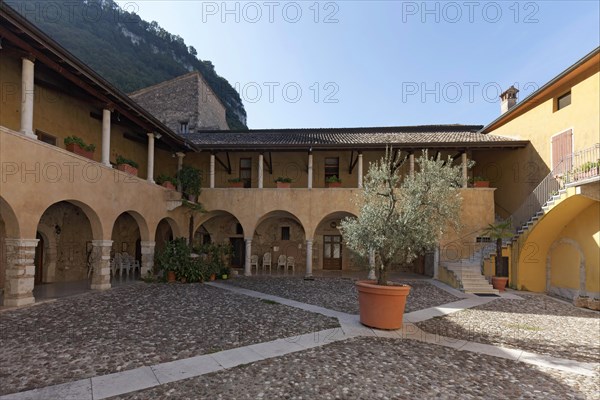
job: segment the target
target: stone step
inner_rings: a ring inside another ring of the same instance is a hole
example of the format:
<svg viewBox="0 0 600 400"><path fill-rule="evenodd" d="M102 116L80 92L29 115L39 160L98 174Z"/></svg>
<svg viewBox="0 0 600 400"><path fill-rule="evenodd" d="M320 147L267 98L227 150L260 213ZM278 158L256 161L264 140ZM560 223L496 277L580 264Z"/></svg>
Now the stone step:
<svg viewBox="0 0 600 400"><path fill-rule="evenodd" d="M487 288L489 289L480 289L474 290L470 289L468 290L464 290L464 293L475 294L492 294L499 295L499 291L495 289L491 288L492 289Z"/></svg>

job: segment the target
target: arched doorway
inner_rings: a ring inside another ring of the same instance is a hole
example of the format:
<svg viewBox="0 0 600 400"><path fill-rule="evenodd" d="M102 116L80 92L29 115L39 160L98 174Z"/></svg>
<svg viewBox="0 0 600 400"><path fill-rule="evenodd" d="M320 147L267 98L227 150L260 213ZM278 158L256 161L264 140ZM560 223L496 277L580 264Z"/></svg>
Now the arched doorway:
<svg viewBox="0 0 600 400"><path fill-rule="evenodd" d="M291 257L294 259L295 271L304 270L306 265L306 236L304 228L302 224L298 218L290 212L280 210L270 212L261 217L258 221L253 235L252 246L253 254L258 255L260 260L265 253L271 253L273 267L276 267L279 257L286 258Z"/></svg>
<svg viewBox="0 0 600 400"><path fill-rule="evenodd" d="M161 251L165 247L167 243L175 238L175 237L172 225L173 224L169 219L165 218L159 222L155 234L155 251Z"/></svg>
<svg viewBox="0 0 600 400"><path fill-rule="evenodd" d="M361 269L363 260L359 261L359 257L355 253L351 252L345 244L341 231L339 229L341 221L346 217L355 218L357 217L350 213L343 211L332 213L324 217L317 226L314 236L314 245L313 257L315 261L315 269L320 268L324 270L354 270Z"/></svg>
<svg viewBox="0 0 600 400"><path fill-rule="evenodd" d="M124 260L129 262L133 261L137 261L137 265L141 265L142 261L141 251L142 229L147 230L146 222L138 213L131 211L120 214L117 218L113 226L111 237L112 242L111 258L116 258L120 260ZM126 278L136 278L141 271L141 269L126 270ZM119 274L120 279L124 277L124 272L122 269Z"/></svg>
<svg viewBox="0 0 600 400"><path fill-rule="evenodd" d="M194 235L193 246L197 247L209 240L215 244L223 244L230 245L232 251L229 258L230 266L234 268L243 268L245 260L244 230L238 219L233 215L225 211L213 211L204 215L200 224L194 231Z"/></svg>
<svg viewBox="0 0 600 400"><path fill-rule="evenodd" d="M89 276L93 235L92 226L87 214L80 206L67 201L61 201L47 208L41 217L38 225L37 238L41 239L36 249L36 281L40 283L45 282L66 282L86 280ZM55 265L53 269L48 268L49 264L49 258L43 256L50 253L56 255ZM48 233L52 237L47 237Z"/></svg>
<svg viewBox="0 0 600 400"><path fill-rule="evenodd" d="M6 284L7 255L6 248L6 238L20 238L20 232L17 218L12 208L4 198L0 197L0 292L2 295Z"/></svg>

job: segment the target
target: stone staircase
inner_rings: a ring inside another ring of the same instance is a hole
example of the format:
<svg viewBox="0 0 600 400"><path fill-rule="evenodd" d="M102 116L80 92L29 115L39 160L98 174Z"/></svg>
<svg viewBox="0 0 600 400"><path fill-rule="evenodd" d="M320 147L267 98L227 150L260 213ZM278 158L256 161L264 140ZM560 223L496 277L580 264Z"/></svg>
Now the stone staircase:
<svg viewBox="0 0 600 400"><path fill-rule="evenodd" d="M553 207L559 203L567 197L567 189L561 189L546 202L539 211L535 214L525 223L518 228L517 233L512 239L512 242L516 242L520 236L532 228L543 215L550 211Z"/></svg>
<svg viewBox="0 0 600 400"><path fill-rule="evenodd" d="M456 282L460 285L459 289L466 293L477 294L491 294L498 295L498 290L494 289L484 276L481 273L480 261L476 258L473 260L462 260L455 262L441 262L440 266L446 269L454 275Z"/></svg>

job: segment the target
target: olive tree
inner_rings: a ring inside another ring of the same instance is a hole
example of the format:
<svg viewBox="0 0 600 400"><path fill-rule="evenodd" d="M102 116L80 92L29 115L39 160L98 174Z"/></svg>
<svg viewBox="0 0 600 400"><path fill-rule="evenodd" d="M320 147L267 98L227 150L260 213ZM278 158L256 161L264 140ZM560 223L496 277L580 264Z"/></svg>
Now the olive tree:
<svg viewBox="0 0 600 400"><path fill-rule="evenodd" d="M388 285L388 272L394 263L410 263L418 256L433 249L448 229L458 229L461 204L462 200L459 189L462 185L462 172L460 166L452 166L452 159L442 160L438 158L429 157L427 150L415 161L418 167L413 176L402 176L400 168L406 160L401 160L399 152L395 155L390 147L380 160L371 164L364 181L364 190L356 197L360 210L358 218L345 218L341 224L341 230L348 247L366 258L371 250L376 253L377 284Z"/></svg>

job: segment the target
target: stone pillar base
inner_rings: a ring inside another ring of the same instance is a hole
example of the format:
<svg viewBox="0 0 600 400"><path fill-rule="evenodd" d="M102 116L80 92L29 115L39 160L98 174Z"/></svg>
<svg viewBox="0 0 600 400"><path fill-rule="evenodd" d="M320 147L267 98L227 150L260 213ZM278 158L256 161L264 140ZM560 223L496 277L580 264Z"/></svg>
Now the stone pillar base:
<svg viewBox="0 0 600 400"><path fill-rule="evenodd" d="M6 268L6 281L4 293L4 306L11 307L18 307L36 303L33 294L35 271L34 259L35 255L35 249L38 243L38 239L5 239L7 263Z"/></svg>
<svg viewBox="0 0 600 400"><path fill-rule="evenodd" d="M111 288L110 277L110 253L112 246L112 240L92 240L92 254L91 259L93 271L92 272L92 277L91 290L105 290Z"/></svg>

